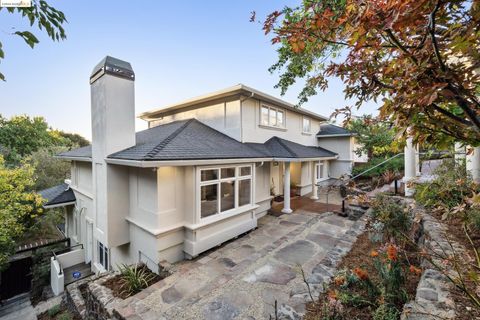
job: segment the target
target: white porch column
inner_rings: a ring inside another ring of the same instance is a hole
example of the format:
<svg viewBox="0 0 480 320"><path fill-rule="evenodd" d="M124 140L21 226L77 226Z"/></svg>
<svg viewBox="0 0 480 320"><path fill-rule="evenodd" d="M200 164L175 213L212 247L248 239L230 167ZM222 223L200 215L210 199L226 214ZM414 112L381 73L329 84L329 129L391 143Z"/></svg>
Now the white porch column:
<svg viewBox="0 0 480 320"><path fill-rule="evenodd" d="M312 168L311 172L312 178L312 194L310 198L310 199L314 200L318 200L318 189L316 175L316 161L312 161Z"/></svg>
<svg viewBox="0 0 480 320"><path fill-rule="evenodd" d="M480 147L474 147L472 153L466 155L466 167L467 173L471 174L473 181L477 183L480 183Z"/></svg>
<svg viewBox="0 0 480 320"><path fill-rule="evenodd" d="M455 161L457 164L461 164L464 159L465 161L465 147L462 143L458 142L455 142L454 147L454 153L455 151L454 157Z"/></svg>
<svg viewBox="0 0 480 320"><path fill-rule="evenodd" d="M415 147L415 158L416 166L415 164L416 171L416 175L417 177L421 176L420 165L420 152L418 143Z"/></svg>
<svg viewBox="0 0 480 320"><path fill-rule="evenodd" d="M282 210L283 213L292 213L292 211L290 207L290 162L284 162L284 206Z"/></svg>
<svg viewBox="0 0 480 320"><path fill-rule="evenodd" d="M413 140L410 136L406 141L404 152L404 158L405 174L403 180L405 184L405 196L409 197L413 196L414 192L413 188L408 186L408 183L416 178L416 149L413 144Z"/></svg>

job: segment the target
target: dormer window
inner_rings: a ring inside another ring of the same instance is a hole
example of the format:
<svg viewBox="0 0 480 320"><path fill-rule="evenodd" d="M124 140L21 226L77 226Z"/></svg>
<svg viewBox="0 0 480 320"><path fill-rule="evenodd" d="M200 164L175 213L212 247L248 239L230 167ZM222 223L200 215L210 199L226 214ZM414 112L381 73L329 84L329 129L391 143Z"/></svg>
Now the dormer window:
<svg viewBox="0 0 480 320"><path fill-rule="evenodd" d="M260 124L264 126L283 128L285 127L285 113L283 110L265 105L261 106Z"/></svg>
<svg viewBox="0 0 480 320"><path fill-rule="evenodd" d="M303 117L303 133L311 133L311 120L309 118L305 117Z"/></svg>

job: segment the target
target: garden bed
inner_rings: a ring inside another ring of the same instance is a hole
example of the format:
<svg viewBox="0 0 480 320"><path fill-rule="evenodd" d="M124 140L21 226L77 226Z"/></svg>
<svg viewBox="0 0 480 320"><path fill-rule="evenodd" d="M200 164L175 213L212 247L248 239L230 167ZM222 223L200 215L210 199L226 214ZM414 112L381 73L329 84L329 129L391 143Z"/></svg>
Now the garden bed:
<svg viewBox="0 0 480 320"><path fill-rule="evenodd" d="M454 289L450 293L456 305L456 319L461 320L465 320L480 319L480 309L472 307L472 302L465 294L458 289ZM448 219L448 223L444 223L448 231L449 239L453 242L459 243L464 247L468 254L469 258L475 257L475 253L470 242L463 229L463 219L457 216ZM476 248L480 248L480 236L476 235L471 237L471 240ZM467 285L472 292L479 289L476 288L474 281L467 281ZM441 221L441 214L435 213L431 215ZM480 275L477 271L477 276L480 276Z"/></svg>
<svg viewBox="0 0 480 320"><path fill-rule="evenodd" d="M343 259L339 265L337 270L355 270L355 268L360 268L367 273L371 280L376 283L382 281L379 277L374 264L375 260L371 255L372 252L377 252L380 244L372 242L368 231L358 237L351 250ZM342 290L338 290L340 286L337 286L344 280L339 280L343 276L337 276L332 282L328 289L319 298L318 302L308 304L307 308L307 312L304 319L321 319L325 312L325 307L324 302L328 303L329 299L333 297L337 298ZM339 315L338 319L372 319L372 315L376 308L368 304L354 303L350 304L346 303L342 303L344 318ZM408 297L407 301L415 297L417 286L421 275L417 272L408 272L405 283L403 287ZM410 250L405 251L406 257L401 257L402 260L407 258L411 265L420 265L418 253L414 247ZM363 288L353 286L348 288L352 295L363 295ZM401 312L403 304L400 304L396 306Z"/></svg>
<svg viewBox="0 0 480 320"><path fill-rule="evenodd" d="M133 274L134 267L129 267L128 266L130 273L127 277L124 272L114 276L104 282L103 285L111 290L114 297L125 299L141 291L140 287L143 289L169 276L171 274L167 271L162 269L159 274L152 272L146 265L142 264L137 266L137 267ZM130 288L129 290L129 285L132 281L138 283L138 288Z"/></svg>
<svg viewBox="0 0 480 320"><path fill-rule="evenodd" d="M358 237L351 249L340 262L328 285L324 289L318 298L308 305L305 319L330 319L334 320L359 319L400 319L405 304L415 298L422 271L419 266L421 265L421 257L417 243L421 237L422 232L421 221L414 210L401 197L390 197L383 195L379 195L371 202L372 206L366 231Z"/></svg>

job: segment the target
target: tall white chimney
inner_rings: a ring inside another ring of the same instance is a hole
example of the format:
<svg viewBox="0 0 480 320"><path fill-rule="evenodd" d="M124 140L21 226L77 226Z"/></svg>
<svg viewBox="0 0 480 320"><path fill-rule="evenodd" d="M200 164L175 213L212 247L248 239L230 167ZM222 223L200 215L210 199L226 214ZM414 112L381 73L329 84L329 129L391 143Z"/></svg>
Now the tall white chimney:
<svg viewBox="0 0 480 320"><path fill-rule="evenodd" d="M105 162L105 158L113 153L135 145L135 122L134 83L135 75L130 63L108 56L96 65L90 77L91 91L92 146L93 191L94 195L94 223L95 227L94 236L104 246L110 248L129 242L128 223L124 218L128 215L128 167L110 165Z"/></svg>

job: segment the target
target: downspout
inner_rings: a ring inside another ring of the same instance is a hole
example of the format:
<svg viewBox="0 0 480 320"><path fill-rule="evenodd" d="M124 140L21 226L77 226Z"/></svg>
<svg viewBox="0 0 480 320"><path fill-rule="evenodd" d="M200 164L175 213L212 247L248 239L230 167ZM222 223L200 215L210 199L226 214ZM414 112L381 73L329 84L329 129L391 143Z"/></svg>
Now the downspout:
<svg viewBox="0 0 480 320"><path fill-rule="evenodd" d="M241 140L240 142L244 143L243 134L243 102L254 97L255 93L253 92L251 92L250 96L246 97L242 99L240 99L240 110L241 130Z"/></svg>

